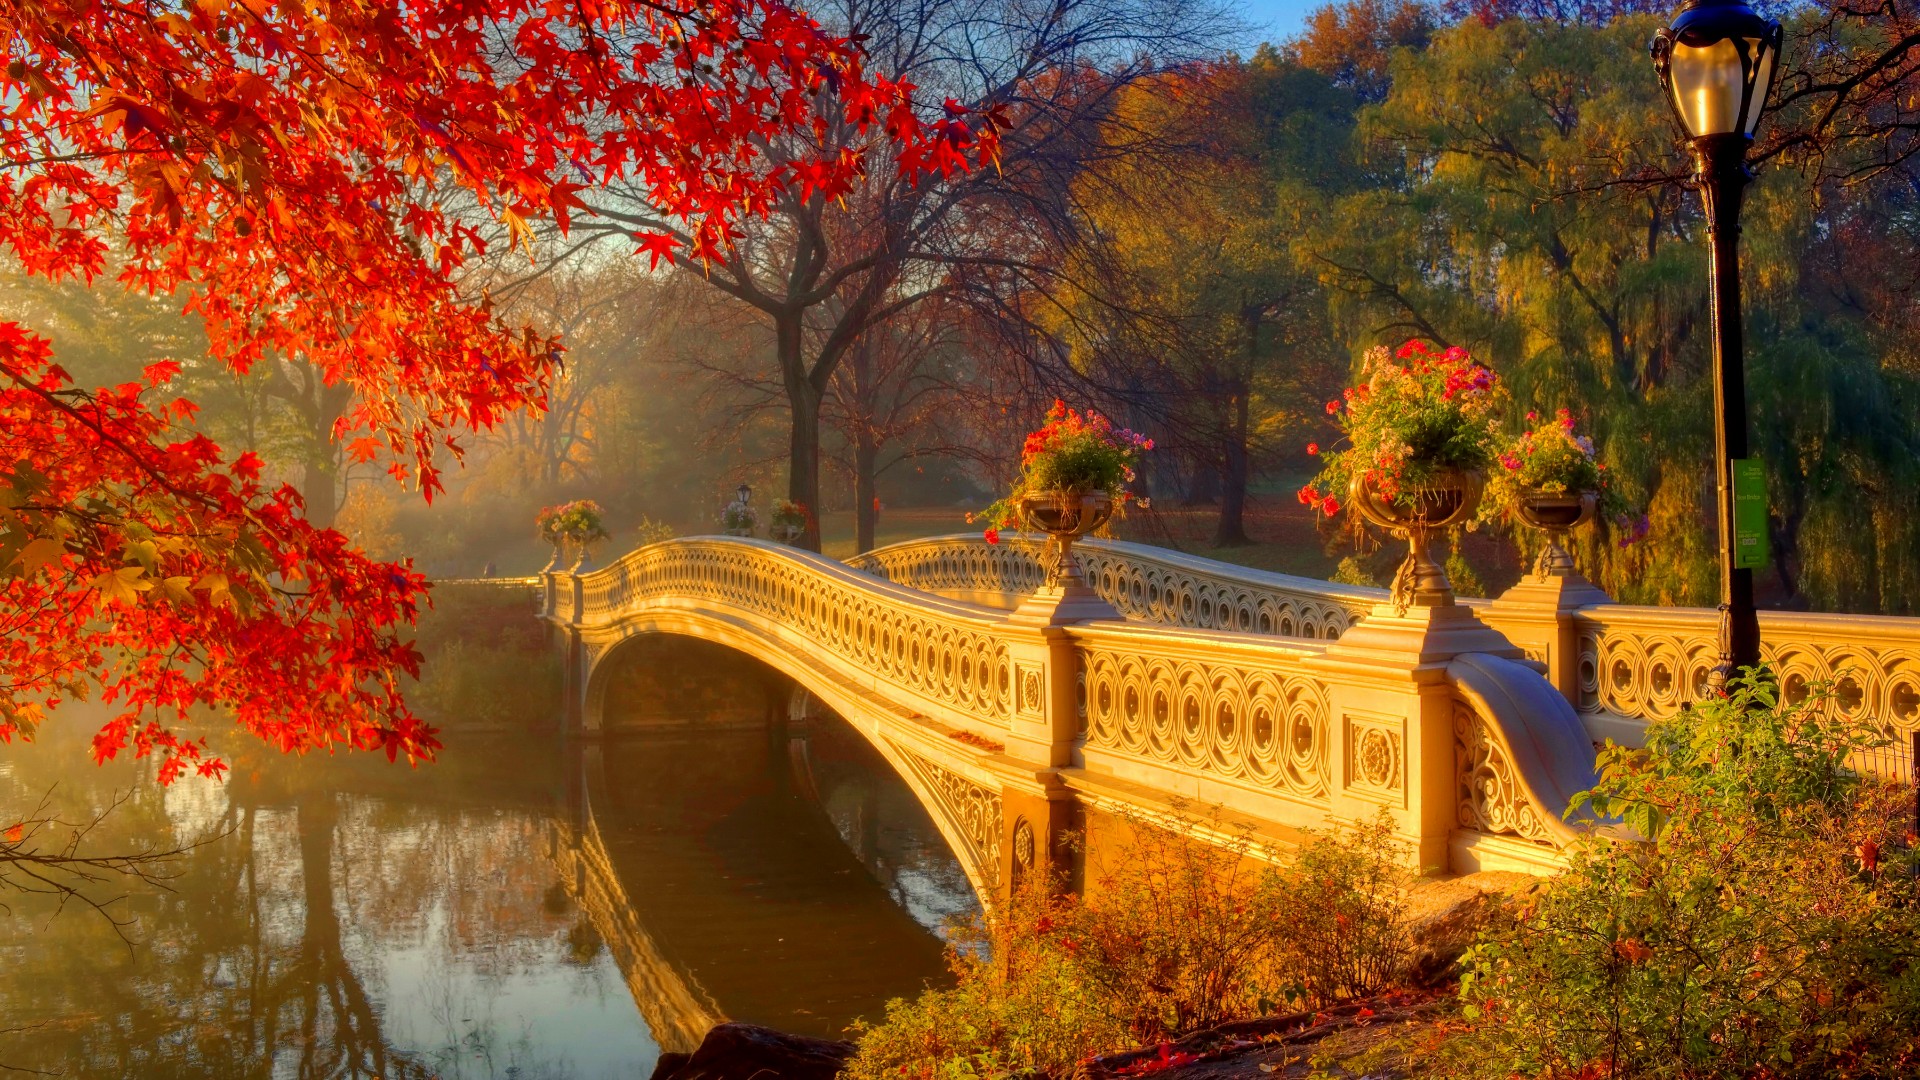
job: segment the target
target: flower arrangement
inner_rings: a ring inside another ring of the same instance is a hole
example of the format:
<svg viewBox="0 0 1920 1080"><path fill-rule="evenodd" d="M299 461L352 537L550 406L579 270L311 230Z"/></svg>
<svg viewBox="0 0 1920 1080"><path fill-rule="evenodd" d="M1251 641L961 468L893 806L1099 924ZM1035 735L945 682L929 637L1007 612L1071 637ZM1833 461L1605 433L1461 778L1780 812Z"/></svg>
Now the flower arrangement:
<svg viewBox="0 0 1920 1080"><path fill-rule="evenodd" d="M593 500L577 500L542 509L536 517L536 526L541 540L558 547L568 543L581 546L608 538L603 522L601 508Z"/></svg>
<svg viewBox="0 0 1920 1080"><path fill-rule="evenodd" d="M805 504L787 499L778 499L774 502L769 518L770 536L783 541L790 541L800 536L804 531L810 519L809 511Z"/></svg>
<svg viewBox="0 0 1920 1080"><path fill-rule="evenodd" d="M1075 411L1056 398L1042 427L1026 436L1021 458L1022 471L1009 494L977 515L967 515L970 523L978 517L986 522L985 539L997 544L1001 530L1019 523L1021 499L1035 494L1106 494L1117 511L1131 501L1145 506L1147 501L1136 499L1126 486L1134 481L1140 454L1153 449L1153 440L1112 424L1110 420L1095 410Z"/></svg>
<svg viewBox="0 0 1920 1080"><path fill-rule="evenodd" d="M1568 409L1560 409L1552 420L1541 422L1537 412L1527 412L1526 419L1533 426L1523 432L1498 454L1499 468L1492 471L1487 487L1488 499L1481 516L1490 517L1510 512L1515 505L1538 495L1576 497L1590 492L1596 495L1598 512L1612 518L1625 512L1626 502L1613 487L1606 465L1598 460L1594 444L1589 437L1575 433L1575 423Z"/></svg>
<svg viewBox="0 0 1920 1080"><path fill-rule="evenodd" d="M727 533L737 535L750 535L758 522L757 511L746 501L736 498L727 504L721 513L721 524Z"/></svg>
<svg viewBox="0 0 1920 1080"><path fill-rule="evenodd" d="M1495 375L1459 346L1440 351L1415 338L1391 353L1384 346L1368 350L1363 363L1364 382L1345 390L1342 398L1327 402L1327 413L1335 417L1348 446L1322 454L1318 444L1309 444L1308 453L1324 456L1324 469L1297 493L1301 502L1330 516L1337 514L1354 479L1359 476L1378 498L1408 511L1416 508L1420 496L1456 470L1491 471L1498 451L1497 416L1504 393Z"/></svg>

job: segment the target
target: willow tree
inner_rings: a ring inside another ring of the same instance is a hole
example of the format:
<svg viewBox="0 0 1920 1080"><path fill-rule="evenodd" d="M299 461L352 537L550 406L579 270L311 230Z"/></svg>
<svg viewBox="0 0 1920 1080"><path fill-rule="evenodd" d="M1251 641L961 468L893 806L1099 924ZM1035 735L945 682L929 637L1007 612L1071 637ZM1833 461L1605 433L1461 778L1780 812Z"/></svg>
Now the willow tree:
<svg viewBox="0 0 1920 1080"><path fill-rule="evenodd" d="M1397 53L1389 97L1365 115L1361 129L1380 183L1341 206L1341 226L1318 254L1344 320L1361 343L1415 333L1472 347L1501 370L1516 390L1516 409L1571 407L1585 419L1649 520L1646 540L1626 548L1610 542L1606 525L1586 541L1586 562L1618 598L1671 603L1711 603L1716 570L1708 492L1711 424L1704 228L1696 199L1677 183L1686 170L1677 135L1643 52L1656 20L1623 16L1601 26L1513 19L1491 26L1473 20L1445 29L1425 51ZM1920 596L1893 568L1920 559L1911 531L1889 526L1911 499L1912 483L1873 483L1872 474L1901 475L1913 465L1914 414L1906 378L1873 362L1865 338L1834 305L1814 303L1802 263L1830 228L1836 207L1816 208L1798 177L1775 170L1750 193L1743 246L1752 334L1753 431L1770 468L1782 591L1819 603L1887 610L1910 610Z"/></svg>

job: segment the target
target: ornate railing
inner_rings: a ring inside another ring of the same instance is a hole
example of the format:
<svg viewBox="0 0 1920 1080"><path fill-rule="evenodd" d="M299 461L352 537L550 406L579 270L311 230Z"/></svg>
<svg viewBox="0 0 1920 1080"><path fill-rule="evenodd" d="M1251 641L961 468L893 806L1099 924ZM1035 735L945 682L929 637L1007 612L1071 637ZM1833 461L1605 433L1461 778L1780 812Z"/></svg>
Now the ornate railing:
<svg viewBox="0 0 1920 1080"><path fill-rule="evenodd" d="M1892 738L1892 745L1865 756L1858 765L1879 775L1910 779L1912 734L1920 728L1920 619L1767 611L1760 614L1763 657L1777 673L1784 698L1802 701L1816 685L1832 686L1830 706L1846 715L1871 719ZM1606 604L1583 607L1574 615L1579 637L1578 707L1583 714L1651 719L1670 717L1705 692L1708 673L1718 661L1718 614L1711 610Z"/></svg>
<svg viewBox="0 0 1920 1080"><path fill-rule="evenodd" d="M1333 639L1387 596L1384 589L1345 585L1234 566L1147 545L1107 540L1082 540L1074 548L1088 582L1127 619L1168 626L1321 639ZM848 566L915 589L1009 607L1044 581L1039 542L1011 534L999 544L988 544L976 533L908 541L848 559Z"/></svg>
<svg viewBox="0 0 1920 1080"><path fill-rule="evenodd" d="M945 540L878 553L867 573L808 552L744 538L696 538L649 545L596 572L547 574L541 592L547 617L569 630L585 673L620 637L649 628L714 635L802 675L826 677L815 692L852 687L851 708L881 707L887 724L932 726L895 735L928 751L962 745L947 734L984 734L963 749L996 755L1014 770L1059 769L1065 782L1214 804L1289 829L1391 810L1422 846L1421 857L1467 866L1549 866L1569 834L1557 819L1572 779L1590 776L1592 752L1570 706L1532 668L1491 657L1450 671L1451 693L1420 672L1432 665L1426 644L1352 651L1306 636L1337 634L1374 593L1222 567L1133 545L1095 543L1084 558L1091 578L1130 607L1134 620L1055 623L910 587L881 574L971 595L1018 587L1036 572L1027 553ZM967 833L982 862L996 865L999 837L986 801ZM1237 629L1207 629L1199 622L1228 623Z"/></svg>
<svg viewBox="0 0 1920 1080"><path fill-rule="evenodd" d="M1073 630L1084 679L1084 744L1089 749L1134 757L1176 770L1239 783L1325 809L1332 787L1329 698L1324 679L1304 669L1303 659L1323 654L1324 646L1250 642L1242 635L1157 634L1126 626L1096 625Z"/></svg>
<svg viewBox="0 0 1920 1080"><path fill-rule="evenodd" d="M1336 638L1386 596L1385 591L1237 567L1145 545L1091 539L1075 546L1088 580L1127 620L1162 626L1322 639ZM1880 776L1912 778L1912 735L1920 729L1920 619L1762 611L1763 654L1780 675L1785 696L1798 700L1818 683L1834 686L1834 707L1875 720L1893 740L1891 746L1862 758L1859 766ZM1672 716L1705 690L1707 673L1717 661L1717 613L1710 609L1620 605L1591 604L1564 613L1577 640L1577 671L1561 686L1598 736L1625 734L1644 721ZM975 533L903 542L848 560L855 569L913 588L1005 607L1042 582L1038 544L1016 538L991 546ZM1469 606L1498 621L1486 601L1466 600ZM1516 640L1531 655L1545 655L1539 642Z"/></svg>
<svg viewBox="0 0 1920 1080"><path fill-rule="evenodd" d="M580 576L577 608L561 603L557 616L585 629L616 622L635 608L649 604L684 607L747 618L755 627L796 636L808 652L825 652L847 666L982 720L1004 721L1010 713L1010 669L1000 613L874 580L827 559L770 542L744 539L697 538L659 543L637 549L608 567Z"/></svg>

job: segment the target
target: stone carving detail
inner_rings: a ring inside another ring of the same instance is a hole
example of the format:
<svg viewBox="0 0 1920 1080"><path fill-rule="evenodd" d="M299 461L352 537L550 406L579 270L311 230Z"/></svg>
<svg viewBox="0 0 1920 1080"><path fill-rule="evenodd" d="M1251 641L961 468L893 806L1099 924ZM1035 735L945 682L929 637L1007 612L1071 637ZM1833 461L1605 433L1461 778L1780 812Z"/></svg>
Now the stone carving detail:
<svg viewBox="0 0 1920 1080"><path fill-rule="evenodd" d="M1087 582L1128 619L1184 628L1213 629L1333 640L1385 594L1302 580L1297 588L1237 576L1231 568L1208 572L1156 559L1150 552L1093 541L1083 541L1074 548ZM1039 588L1046 578L1037 553L1017 541L991 545L972 537L947 537L894 545L851 559L848 565L902 585L933 592L1024 594Z"/></svg>
<svg viewBox="0 0 1920 1080"><path fill-rule="evenodd" d="M1891 746L1862 755L1854 764L1865 771L1901 780L1912 776L1911 738L1920 727L1920 631L1909 629L1914 619L1768 612L1761 615L1763 656L1779 677L1784 697L1802 701L1816 684L1832 684L1835 697L1828 707L1877 721L1894 740ZM1709 671L1718 663L1717 624L1713 611L1599 607L1581 615L1578 709L1653 720L1670 718L1704 694Z"/></svg>
<svg viewBox="0 0 1920 1080"><path fill-rule="evenodd" d="M1019 671L1021 693L1020 710L1028 714L1041 714L1044 709L1042 671L1037 668L1022 666Z"/></svg>
<svg viewBox="0 0 1920 1080"><path fill-rule="evenodd" d="M1036 843L1032 826L1022 817L1016 824L1013 836L1014 866L1021 871L1030 871L1034 868L1036 860Z"/></svg>
<svg viewBox="0 0 1920 1080"><path fill-rule="evenodd" d="M1466 703L1456 699L1453 710L1456 773L1459 790L1458 822L1462 827L1487 833L1512 835L1539 844L1554 846L1552 837L1521 786L1505 746L1494 737L1484 719Z"/></svg>
<svg viewBox="0 0 1920 1080"><path fill-rule="evenodd" d="M1347 785L1361 792L1384 796L1398 796L1405 790L1402 723L1382 718L1348 716L1346 720L1347 732Z"/></svg>
<svg viewBox="0 0 1920 1080"><path fill-rule="evenodd" d="M961 837L967 850L963 854L979 871L981 877L990 887L1000 880L1001 861L1002 800L998 793L896 745L895 749L932 797L937 810Z"/></svg>
<svg viewBox="0 0 1920 1080"><path fill-rule="evenodd" d="M1087 746L1135 754L1171 766L1240 780L1304 800L1325 803L1330 793L1329 710L1326 688L1309 677L1194 660L1170 660L1102 646L1086 646L1081 653L1087 676Z"/></svg>
<svg viewBox="0 0 1920 1080"><path fill-rule="evenodd" d="M805 637L808 649L829 653L848 664L982 719L1008 720L1013 708L1011 660L992 618L979 618L843 579L774 548L735 541L687 540L648 545L584 579L584 622L589 625L612 624L629 611L656 600L697 603L712 611L733 611Z"/></svg>

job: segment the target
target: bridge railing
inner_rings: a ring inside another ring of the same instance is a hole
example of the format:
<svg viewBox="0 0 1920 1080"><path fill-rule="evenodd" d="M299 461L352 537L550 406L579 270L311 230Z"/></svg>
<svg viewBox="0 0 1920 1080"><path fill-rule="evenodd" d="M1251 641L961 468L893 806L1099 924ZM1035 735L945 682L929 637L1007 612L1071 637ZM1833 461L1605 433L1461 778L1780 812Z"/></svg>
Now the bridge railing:
<svg viewBox="0 0 1920 1080"><path fill-rule="evenodd" d="M1207 629L1140 619L1063 623L915 589L807 552L752 539L694 538L649 545L598 571L547 576L547 615L570 634L586 688L599 657L626 635L655 631L703 634L772 661L841 708L867 710L866 730L889 732L917 755L944 755L945 766L1008 769L1039 800L1007 805L1054 806L1036 776L1055 775L1072 790L1130 791L1128 798L1187 799L1290 830L1390 813L1425 865L1549 867L1570 835L1557 814L1591 772L1591 747L1571 708L1531 667L1494 655L1457 669L1434 647L1429 624L1378 608L1368 617L1374 640L1363 649L1315 638L1258 632L1259 619L1350 617L1360 591L1338 589L1317 600L1281 574L1235 586L1231 571L1195 566L1128 567L1131 545L1098 545L1099 575L1129 597L1140 580L1142 602L1171 618L1244 620L1257 629ZM1463 612L1456 613L1474 642L1516 659L1518 653ZM945 583L1018 580L1021 564L1009 561L1005 578L968 577L948 563ZM1181 571L1150 579L1149 568Z"/></svg>
<svg viewBox="0 0 1920 1080"><path fill-rule="evenodd" d="M1388 596L1385 589L1347 585L1234 566L1147 545L1096 539L1079 541L1074 549L1089 584L1127 619L1170 626L1332 640ZM1043 546L1036 540L1009 533L999 544L987 544L978 533L906 541L848 559L848 566L908 587L1010 609L1045 581L1038 558Z"/></svg>
<svg viewBox="0 0 1920 1080"><path fill-rule="evenodd" d="M1708 609L1614 604L1592 589L1581 602L1558 606L1530 598L1462 601L1548 670L1549 679L1576 708L1594 739L1637 740L1646 721L1673 715L1705 691L1707 673L1717 662L1718 612ZM1090 583L1129 620L1162 626L1335 640L1387 597L1384 591L1237 567L1154 547L1115 541L1090 540L1076 546ZM1920 619L1769 611L1760 614L1764 656L1780 675L1785 696L1798 701L1816 683L1834 686L1834 707L1876 721L1893 743L1857 763L1872 773L1902 779L1913 776L1912 735L1920 729ZM904 542L858 556L847 564L895 583L1007 607L1042 581L1037 544L1015 541L990 546L976 533Z"/></svg>
<svg viewBox="0 0 1920 1080"><path fill-rule="evenodd" d="M682 609L736 621L758 633L773 633L793 647L830 663L840 675L858 680L881 679L935 707L1001 727L1011 714L1010 667L1002 613L871 579L839 563L767 541L727 538L692 538L643 546L603 569L583 575L560 575L552 619L588 631L612 626L636 611Z"/></svg>

